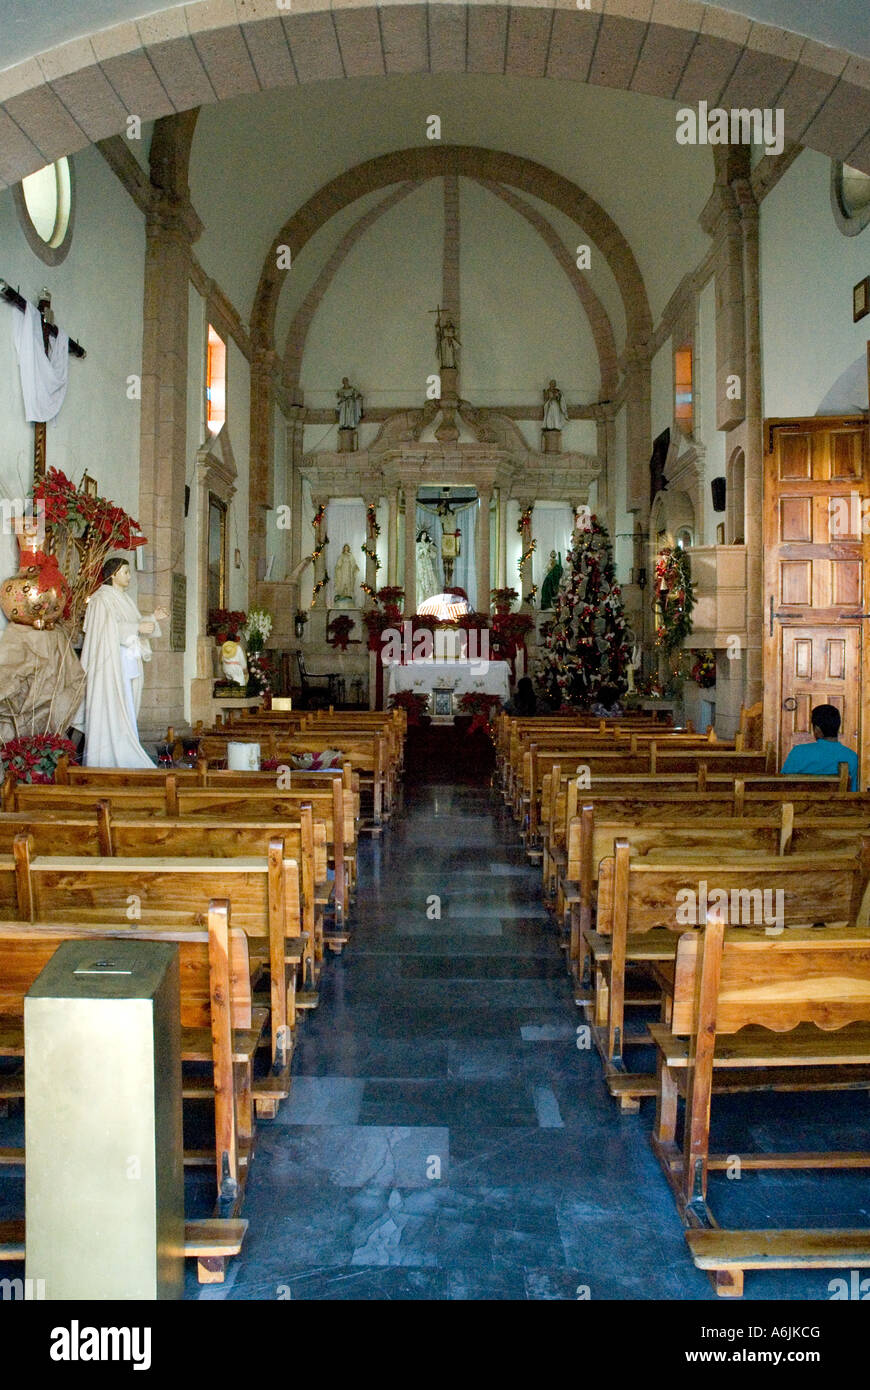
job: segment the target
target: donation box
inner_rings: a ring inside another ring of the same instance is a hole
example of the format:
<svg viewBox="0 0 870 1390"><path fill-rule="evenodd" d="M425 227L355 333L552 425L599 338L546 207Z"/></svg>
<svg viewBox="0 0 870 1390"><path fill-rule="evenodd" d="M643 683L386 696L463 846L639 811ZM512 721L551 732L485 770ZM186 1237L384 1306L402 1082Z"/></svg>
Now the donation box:
<svg viewBox="0 0 870 1390"><path fill-rule="evenodd" d="M145 1300L182 1298L184 1270L184 1207L179 966L177 947L169 943L108 938L64 941L30 989L24 1002L26 1194L26 1278L43 1280L46 1300Z"/></svg>

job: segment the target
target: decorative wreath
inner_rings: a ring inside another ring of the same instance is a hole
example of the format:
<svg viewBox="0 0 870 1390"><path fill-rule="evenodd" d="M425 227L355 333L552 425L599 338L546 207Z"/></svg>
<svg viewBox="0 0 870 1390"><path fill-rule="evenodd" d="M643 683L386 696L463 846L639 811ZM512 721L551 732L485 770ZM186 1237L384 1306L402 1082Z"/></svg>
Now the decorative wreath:
<svg viewBox="0 0 870 1390"><path fill-rule="evenodd" d="M658 555L655 566L654 596L656 611L656 626L655 641L668 657L692 632L691 614L695 603L689 554L680 547L665 547Z"/></svg>

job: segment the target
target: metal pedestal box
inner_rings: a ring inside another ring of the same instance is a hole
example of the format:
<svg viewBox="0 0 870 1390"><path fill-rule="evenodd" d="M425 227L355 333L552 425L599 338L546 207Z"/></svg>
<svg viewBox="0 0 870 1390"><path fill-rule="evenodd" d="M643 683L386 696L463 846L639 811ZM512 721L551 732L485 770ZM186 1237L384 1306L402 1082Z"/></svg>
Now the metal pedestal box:
<svg viewBox="0 0 870 1390"><path fill-rule="evenodd" d="M184 1218L179 965L177 947L167 943L113 939L64 941L25 998L26 1278L43 1279L46 1299L171 1299L183 1296Z"/></svg>

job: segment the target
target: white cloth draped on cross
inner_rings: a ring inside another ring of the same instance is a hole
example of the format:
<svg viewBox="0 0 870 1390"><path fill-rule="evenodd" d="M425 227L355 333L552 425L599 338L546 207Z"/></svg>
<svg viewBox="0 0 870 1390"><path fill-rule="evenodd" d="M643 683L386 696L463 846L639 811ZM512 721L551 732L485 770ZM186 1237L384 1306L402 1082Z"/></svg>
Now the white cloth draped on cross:
<svg viewBox="0 0 870 1390"><path fill-rule="evenodd" d="M67 390L69 366L69 336L60 329L50 343L48 354L44 346L41 317L36 307L28 301L23 314L15 313L12 320L13 340L18 358L26 418L28 422L46 422L54 419L62 407Z"/></svg>

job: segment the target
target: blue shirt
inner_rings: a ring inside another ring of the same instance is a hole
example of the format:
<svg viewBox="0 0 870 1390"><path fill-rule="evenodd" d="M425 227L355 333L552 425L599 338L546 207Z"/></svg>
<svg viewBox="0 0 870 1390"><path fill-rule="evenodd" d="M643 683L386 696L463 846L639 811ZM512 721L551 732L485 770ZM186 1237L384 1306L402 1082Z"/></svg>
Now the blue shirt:
<svg viewBox="0 0 870 1390"><path fill-rule="evenodd" d="M849 768L849 787L851 791L858 791L858 757L854 751L836 740L819 739L812 742L794 746L788 755L782 769L783 774L805 774L824 776L836 776L838 772L838 764L845 762Z"/></svg>

